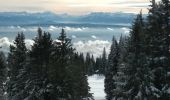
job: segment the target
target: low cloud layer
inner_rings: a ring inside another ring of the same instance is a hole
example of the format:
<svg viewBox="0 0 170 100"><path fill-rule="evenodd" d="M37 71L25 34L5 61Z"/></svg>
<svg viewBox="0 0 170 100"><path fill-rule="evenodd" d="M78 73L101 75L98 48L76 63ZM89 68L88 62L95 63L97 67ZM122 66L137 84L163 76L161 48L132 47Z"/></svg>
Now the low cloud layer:
<svg viewBox="0 0 170 100"><path fill-rule="evenodd" d="M78 52L83 52L85 55L88 51L89 53L94 55L94 57L98 57L102 54L104 46L106 49L106 53L108 54L110 50L111 43L109 41L99 40L93 40L95 41L90 40L88 41L81 41L74 43L73 44L73 45L76 49Z"/></svg>
<svg viewBox="0 0 170 100"><path fill-rule="evenodd" d="M81 52L85 54L88 52L89 52L89 53L94 55L94 57L99 57L102 53L104 46L106 49L107 54L109 53L111 44L109 41L99 40L89 40L87 41L80 41L73 43L73 47L77 49L76 50L77 52ZM13 41L11 41L6 37L2 37L4 38L0 38L0 47L2 47L0 50L1 50L5 53L7 54L9 50L9 46L14 44L11 42ZM32 44L33 46L34 41L30 39L27 39L25 40L26 46L28 49L31 49Z"/></svg>
<svg viewBox="0 0 170 100"><path fill-rule="evenodd" d="M13 45L13 41L11 41L6 37L2 37L4 38L0 38L0 48L1 46L0 50L4 52L6 55L8 53L10 45ZM25 43L27 48L30 49L31 49L32 44L33 46L34 41L30 39L25 39Z"/></svg>

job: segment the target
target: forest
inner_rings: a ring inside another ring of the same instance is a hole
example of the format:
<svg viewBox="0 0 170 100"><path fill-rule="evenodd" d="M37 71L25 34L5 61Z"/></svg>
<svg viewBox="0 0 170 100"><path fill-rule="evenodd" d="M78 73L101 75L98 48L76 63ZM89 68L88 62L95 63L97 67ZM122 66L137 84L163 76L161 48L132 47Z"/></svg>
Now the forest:
<svg viewBox="0 0 170 100"><path fill-rule="evenodd" d="M103 52L100 57L94 58L93 54L77 52L75 48L73 48L71 40L66 34L65 30L62 28L60 35L53 40L50 33L44 31L40 28L38 28L36 37L34 38L34 42L30 49L27 48L25 44L25 36L23 32L19 32L9 50L7 57L2 51L0 54L0 100L94 100L92 93L90 93L90 88L88 84L87 78L93 74L104 75L105 77L105 86L106 100L170 100L170 0L162 0L159 2L152 0L147 17L142 17L142 9L138 15L137 15L132 24L130 34L129 36L121 36L119 40L118 40L113 36L109 54L107 56L105 48L103 48Z"/></svg>

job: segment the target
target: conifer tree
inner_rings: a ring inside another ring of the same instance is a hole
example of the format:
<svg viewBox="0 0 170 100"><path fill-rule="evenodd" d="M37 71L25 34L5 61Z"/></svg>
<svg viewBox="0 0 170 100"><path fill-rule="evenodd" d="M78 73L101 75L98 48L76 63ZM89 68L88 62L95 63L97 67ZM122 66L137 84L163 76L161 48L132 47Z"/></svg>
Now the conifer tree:
<svg viewBox="0 0 170 100"><path fill-rule="evenodd" d="M148 50L149 51L147 55L149 59L149 66L151 69L153 73L152 74L154 86L155 87L160 91L159 97L157 98L161 99L162 97L167 98L165 97L164 93L165 94L167 95L168 83L167 73L169 64L168 58L169 60L169 31L168 33L169 28L167 27L169 27L168 22L169 24L168 18L169 14L168 4L169 0L162 0L161 3L158 4L154 1L156 0L152 0L152 4L150 9L149 10L148 22L146 23L151 27L147 27L146 33L148 38L147 44Z"/></svg>
<svg viewBox="0 0 170 100"><path fill-rule="evenodd" d="M89 75L93 75L95 71L95 67L94 69L95 65L95 61L93 55L91 57L90 53L87 53L86 56L85 64L86 66L86 70L88 74Z"/></svg>
<svg viewBox="0 0 170 100"><path fill-rule="evenodd" d="M97 57L96 60L94 67L95 73L95 74L99 74L99 69L101 65L101 57Z"/></svg>
<svg viewBox="0 0 170 100"><path fill-rule="evenodd" d="M125 99L126 97L124 94L125 90L125 86L127 77L126 72L127 70L125 62L126 62L126 58L128 54L127 50L128 44L128 37L120 35L122 36L120 37L118 46L119 48L119 57L118 62L117 71L113 78L114 81L115 79L115 87L117 87L113 90L114 98L115 99L119 99L117 98L121 99Z"/></svg>
<svg viewBox="0 0 170 100"><path fill-rule="evenodd" d="M104 75L107 69L107 56L106 52L105 47L104 47L101 60L101 66L99 68L99 73Z"/></svg>
<svg viewBox="0 0 170 100"><path fill-rule="evenodd" d="M156 88L154 88L154 87L151 80L153 78L149 77L151 76L150 71L151 73L150 67L149 69L148 64L146 58L147 60L145 53L142 48L144 48L145 45L143 41L144 40L143 31L143 22L142 13L140 13L135 20L134 24L132 26L132 30L130 35L129 46L127 59L126 63L127 69L126 76L127 74L127 82L125 88L126 92L125 92L128 99L136 99L141 100L146 99L148 100L152 98L156 98L154 97L158 95L154 95L158 92Z"/></svg>
<svg viewBox="0 0 170 100"><path fill-rule="evenodd" d="M48 87L47 86L49 83L48 73L49 69L48 70L49 64L49 60L51 52L52 41L50 33L45 32L43 33L41 28L38 28L38 34L36 38L34 39L34 43L30 52L29 51L30 61L28 65L30 67L28 68L30 72L27 74L29 74L29 78L28 78L26 87L24 88L26 88L28 92L28 96L26 98L29 100L45 100L49 99Z"/></svg>
<svg viewBox="0 0 170 100"><path fill-rule="evenodd" d="M72 93L72 99L77 100L85 100L83 99L88 100L93 99L91 94L89 93L90 89L89 85L88 87L87 77L87 73L85 71L85 65L82 61L83 58L79 58L82 57L77 53L76 52L72 58L72 61L70 65L69 65L71 68L71 70L69 70L69 74L71 77L72 91L71 95Z"/></svg>
<svg viewBox="0 0 170 100"><path fill-rule="evenodd" d="M18 100L22 99L22 95L20 95L20 93L22 90L24 86L19 78L18 78L20 70L23 69L24 65L25 65L26 55L27 50L25 44L25 38L23 33L19 33L15 39L14 43L15 44L10 46L10 51L8 55L8 63L9 71L8 76L9 74L9 80L7 84L8 99L11 100L16 99L14 100Z"/></svg>
<svg viewBox="0 0 170 100"><path fill-rule="evenodd" d="M86 71L88 74L88 75L92 74L90 73L91 71L93 66L92 65L90 57L90 53L87 53L86 56L85 61L86 67Z"/></svg>
<svg viewBox="0 0 170 100"><path fill-rule="evenodd" d="M162 52L160 58L161 63L162 61L162 75L161 73L162 77L161 76L163 83L159 83L163 85L162 86L160 89L162 93L161 92L161 97L159 99L163 100L168 99L170 99L170 92L169 94L168 90L170 87L170 79L169 81L170 75L169 77L168 72L170 72L170 66L169 68L170 62L170 49L169 51L170 45L170 18L169 20L170 16L170 1L168 0L162 0L159 5L160 12L159 12L161 16L159 17L162 18L162 22L160 23L162 23L161 30L162 30L161 32L162 36L160 40L162 44L161 43L161 47L162 47L160 52ZM155 84L157 82L156 80Z"/></svg>
<svg viewBox="0 0 170 100"><path fill-rule="evenodd" d="M6 100L5 97L4 93L5 95L5 88L4 84L6 80L6 75L7 69L5 57L3 53L1 51L0 54L0 100Z"/></svg>
<svg viewBox="0 0 170 100"><path fill-rule="evenodd" d="M114 79L114 75L117 73L119 57L119 49L118 44L115 38L113 36L112 42L111 49L110 53L108 57L108 63L107 67L108 69L106 70L105 81L105 88L106 98L107 100L111 100L113 99L115 95L114 94L114 89L116 88L115 84L116 84Z"/></svg>
<svg viewBox="0 0 170 100"><path fill-rule="evenodd" d="M71 70L71 67L69 66L71 61L71 59L74 53L73 54L74 49L72 48L71 39L70 39L67 37L64 29L62 29L62 30L59 37L58 36L58 41L53 43L51 58L50 65L50 80L52 83L51 94L52 100L65 99L71 99L72 93L71 95L72 90L71 83L71 75L69 75L68 71Z"/></svg>

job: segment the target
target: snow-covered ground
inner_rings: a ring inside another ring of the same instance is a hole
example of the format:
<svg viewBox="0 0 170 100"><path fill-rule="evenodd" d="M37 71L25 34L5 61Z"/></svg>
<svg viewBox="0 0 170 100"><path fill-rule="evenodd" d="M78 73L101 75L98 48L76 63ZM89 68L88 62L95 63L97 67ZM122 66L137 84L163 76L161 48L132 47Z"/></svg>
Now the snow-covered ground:
<svg viewBox="0 0 170 100"><path fill-rule="evenodd" d="M89 76L88 79L89 85L91 88L91 93L93 93L94 99L97 100L105 100L104 84L104 76L92 75L94 76Z"/></svg>

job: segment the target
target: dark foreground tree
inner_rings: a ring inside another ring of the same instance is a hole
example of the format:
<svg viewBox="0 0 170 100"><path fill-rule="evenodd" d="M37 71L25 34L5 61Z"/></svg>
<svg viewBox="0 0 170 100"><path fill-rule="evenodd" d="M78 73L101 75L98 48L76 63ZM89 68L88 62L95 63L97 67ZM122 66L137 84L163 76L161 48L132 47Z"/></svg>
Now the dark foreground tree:
<svg viewBox="0 0 170 100"><path fill-rule="evenodd" d="M29 62L27 66L29 68L25 68L30 72L25 73L29 76L27 80L26 81L25 87L28 94L26 98L28 99L26 100L50 100L49 97L48 87L49 81L48 74L49 68L48 70L49 64L49 60L51 52L52 42L51 35L47 32L43 32L39 27L37 36L34 40L34 43L30 52L29 53Z"/></svg>
<svg viewBox="0 0 170 100"><path fill-rule="evenodd" d="M113 36L112 42L111 49L110 53L108 57L108 63L106 72L105 77L105 87L106 99L108 100L112 100L114 96L114 89L116 88L115 83L116 85L114 78L115 74L117 73L119 57L119 49L118 44L115 38Z"/></svg>
<svg viewBox="0 0 170 100"><path fill-rule="evenodd" d="M0 53L0 100L6 100L5 95L5 84L4 84L6 81L6 73L7 71L6 60L4 55L1 51Z"/></svg>
<svg viewBox="0 0 170 100"><path fill-rule="evenodd" d="M52 51L50 61L50 69L49 73L50 78L49 78L51 83L50 88L50 94L51 100L57 100L61 99L72 100L88 100L93 97L89 94L89 89L87 81L87 71L85 67L83 55L79 56L78 54L74 53L74 49L72 46L71 41L72 40L67 37L65 32L63 28L62 30L59 37L58 36L58 40L53 43Z"/></svg>
<svg viewBox="0 0 170 100"><path fill-rule="evenodd" d="M24 66L26 62L25 63L26 58L26 54L27 50L25 44L25 38L23 33L19 33L15 39L14 41L14 45L11 45L10 47L10 51L8 55L8 65L9 71L8 75L9 79L7 83L7 87L8 97L9 100L15 100L13 99L18 100L23 99L23 95L21 95L19 94L23 91L24 85L22 83L21 79L19 78L20 70L23 69Z"/></svg>

